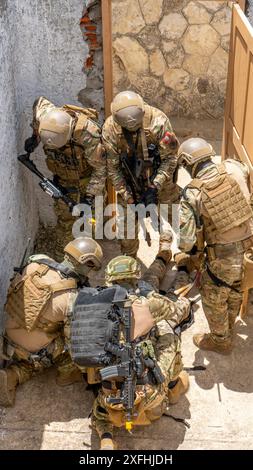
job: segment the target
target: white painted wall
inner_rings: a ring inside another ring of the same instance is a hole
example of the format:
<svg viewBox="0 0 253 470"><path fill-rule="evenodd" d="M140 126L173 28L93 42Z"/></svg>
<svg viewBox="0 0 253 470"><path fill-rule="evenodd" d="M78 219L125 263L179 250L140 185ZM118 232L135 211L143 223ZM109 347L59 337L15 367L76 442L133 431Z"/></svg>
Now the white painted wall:
<svg viewBox="0 0 253 470"><path fill-rule="evenodd" d="M45 225L54 221L51 200L37 188L37 178L19 164L16 159L18 153L23 153L23 140L31 134L30 124L32 117L32 105L35 98L43 94L57 104L63 104L69 102L78 104L77 97L81 89L85 88L86 78L82 68L88 53L88 48L82 37L79 22L85 4L85 0L0 0L0 318L12 267L20 262L28 235L34 238L38 227L38 214ZM36 152L36 161L39 168L45 170L42 148Z"/></svg>

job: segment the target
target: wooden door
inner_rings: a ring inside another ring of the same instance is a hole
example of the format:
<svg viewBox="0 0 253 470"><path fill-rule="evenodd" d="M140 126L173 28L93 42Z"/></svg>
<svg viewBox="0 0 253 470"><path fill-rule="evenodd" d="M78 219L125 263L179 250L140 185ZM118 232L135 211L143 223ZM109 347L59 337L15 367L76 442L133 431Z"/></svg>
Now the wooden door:
<svg viewBox="0 0 253 470"><path fill-rule="evenodd" d="M224 129L223 152L223 158L234 157L234 155L249 166L251 177L251 184L253 187L253 29L239 5L234 4L232 10L231 38L226 103L225 110Z"/></svg>

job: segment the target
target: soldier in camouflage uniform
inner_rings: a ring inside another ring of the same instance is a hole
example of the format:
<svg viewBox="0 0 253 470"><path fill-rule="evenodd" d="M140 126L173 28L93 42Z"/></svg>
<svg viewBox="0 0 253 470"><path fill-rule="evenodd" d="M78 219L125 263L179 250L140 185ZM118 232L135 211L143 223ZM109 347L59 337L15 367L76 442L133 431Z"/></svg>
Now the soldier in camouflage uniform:
<svg viewBox="0 0 253 470"><path fill-rule="evenodd" d="M117 284L126 288L129 292L133 311L139 320L142 329L136 333L138 337L145 337L142 346L147 349L151 349L165 378L165 383L158 385L137 385L136 392L135 408L136 416L133 420L133 425L148 425L154 420L159 419L165 411L168 404L173 404L177 403L181 395L185 393L189 386L188 374L183 369L181 353L181 343L180 332L175 330L182 322L190 316L190 303L186 298L181 298L176 301L160 294L158 290L160 282L164 276L166 269L171 258L171 240L169 235L166 240L164 233L157 257L140 281L140 267L135 259L125 256L120 256L110 261L106 268L106 277L107 285ZM117 393L117 382L112 380L110 388L107 382L102 382L102 386L93 406L93 415L92 422L101 440L101 449L114 449L113 434L113 427L124 427L124 411L122 405L112 405L105 401L107 397ZM155 324L155 334L150 341L148 331Z"/></svg>
<svg viewBox="0 0 253 470"><path fill-rule="evenodd" d="M249 171L246 165L236 160L228 159L221 164L215 164L210 157L215 155L211 145L201 138L192 138L185 141L180 147L178 153L179 164L182 163L188 171L193 179L184 190L181 202L180 221L180 239L179 248L186 253L187 263L191 254L195 257L199 253L202 258L205 247L206 259L201 284L202 304L210 329L210 334L196 334L193 340L195 345L202 349L224 354L229 354L232 349L233 334L235 321L240 309L242 299L241 284L243 272L243 262L244 252L253 245L253 214L250 206Z"/></svg>
<svg viewBox="0 0 253 470"><path fill-rule="evenodd" d="M40 141L42 142L48 168L53 174L55 183L59 184L69 192L69 196L78 203L83 202L93 206L95 196L103 194L106 176L106 164L104 152L101 142L101 131L97 119L97 112L92 109L79 108L73 105L65 105L61 107L57 107L43 96L34 101L33 110L33 135L25 141L25 150L29 153L35 150ZM72 227L75 220L70 213L68 208L63 201L57 200L54 205L58 223L56 228L57 234L56 259L61 259L64 246L72 239Z"/></svg>
<svg viewBox="0 0 253 470"><path fill-rule="evenodd" d="M112 114L106 121L102 130L102 136L107 156L107 165L108 175L117 193L117 201L124 209L124 217L126 221L127 205L142 202L146 205L159 202L168 205L168 218L171 223L172 211L172 204L179 201L179 188L173 181L173 177L177 164L176 154L178 146L178 142L167 116L161 111L144 103L140 95L130 91L125 91L117 95L114 99L111 106ZM130 167L135 154L138 159L143 160L147 159L149 149L152 144L160 157L156 174L151 167L150 176L144 181L145 189L140 188L142 200L136 199L131 183L121 163L121 155L126 154L130 162ZM120 240L122 253L136 258L139 244L138 239L138 227L136 222L135 231L135 239L126 239L126 229L124 240Z"/></svg>
<svg viewBox="0 0 253 470"><path fill-rule="evenodd" d="M67 385L82 379L82 375L80 371L73 363L65 347L68 338L71 310L79 285L87 285L88 280L87 276L90 270L100 268L103 255L100 246L92 239L82 237L69 242L65 248L65 257L63 263L58 263L44 255L33 255L28 261L28 265L23 269L21 274L16 274L12 281L8 291L7 301L5 306L6 318L5 329L3 337L3 347L0 351L0 359L11 361L7 368L0 370L0 406L10 406L14 404L17 386L27 381L34 375L55 364L58 370L57 379L58 385Z"/></svg>

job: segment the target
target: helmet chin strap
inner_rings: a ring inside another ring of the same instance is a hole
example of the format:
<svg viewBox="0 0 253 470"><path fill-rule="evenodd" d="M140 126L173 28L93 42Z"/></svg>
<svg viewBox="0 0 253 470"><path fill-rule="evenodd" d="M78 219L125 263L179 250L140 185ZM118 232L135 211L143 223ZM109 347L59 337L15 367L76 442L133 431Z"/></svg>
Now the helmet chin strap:
<svg viewBox="0 0 253 470"><path fill-rule="evenodd" d="M207 167L213 164L214 166L214 162L211 159L211 157L208 157L207 160L201 162L197 162L192 168L192 177L196 177L196 176L200 171L206 167Z"/></svg>
<svg viewBox="0 0 253 470"><path fill-rule="evenodd" d="M69 256L67 255L66 254L62 263L65 267L66 266L76 272L77 274L80 278L85 277L87 277L92 268L87 265L88 264L83 264L83 265L76 262L77 263L72 262Z"/></svg>

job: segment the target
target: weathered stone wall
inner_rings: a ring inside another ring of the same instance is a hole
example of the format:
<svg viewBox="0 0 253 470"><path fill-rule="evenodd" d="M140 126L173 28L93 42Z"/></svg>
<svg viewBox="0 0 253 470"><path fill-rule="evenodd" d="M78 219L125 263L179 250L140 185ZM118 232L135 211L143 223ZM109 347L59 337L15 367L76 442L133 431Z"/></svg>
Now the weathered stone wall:
<svg viewBox="0 0 253 470"><path fill-rule="evenodd" d="M132 89L140 93L151 104L159 107L170 115L187 117L204 118L220 118L223 114L228 57L230 31L231 11L226 1L155 0L112 0L112 5L114 76L114 92L116 93L125 89Z"/></svg>
<svg viewBox="0 0 253 470"><path fill-rule="evenodd" d="M91 16L96 22L97 16L93 13L99 7L100 1L81 0L0 0L0 158L0 323L3 303L5 299L7 285L13 268L21 259L27 237L30 236L34 239L38 226L39 218L45 224L51 225L55 223L51 199L38 188L38 179L17 162L17 155L23 151L24 139L31 135L32 104L37 96L44 95L57 104L71 103L80 104L89 94L89 104L102 110L103 102L102 77L99 82L91 81L86 96L85 92L87 71L85 67L90 51L85 35L80 28L80 20L87 8L91 10ZM42 149L40 145L33 157L38 167L47 174ZM102 61L96 56L97 69L102 69ZM97 51L101 54L101 43Z"/></svg>
<svg viewBox="0 0 253 470"><path fill-rule="evenodd" d="M20 262L28 233L33 239L37 229L37 222L38 216L34 190L31 180L25 176L17 162L17 152L21 149L19 145L19 135L18 128L20 115L17 111L18 107L19 97L17 93L15 61L13 59L16 53L16 38L13 32L16 27L15 20L10 9L10 2L1 0L0 5L0 126L0 333L2 318L2 308L5 298L7 286L12 273L12 268Z"/></svg>
<svg viewBox="0 0 253 470"><path fill-rule="evenodd" d="M253 0L247 0L246 3L246 15L248 19L252 26L253 26Z"/></svg>

